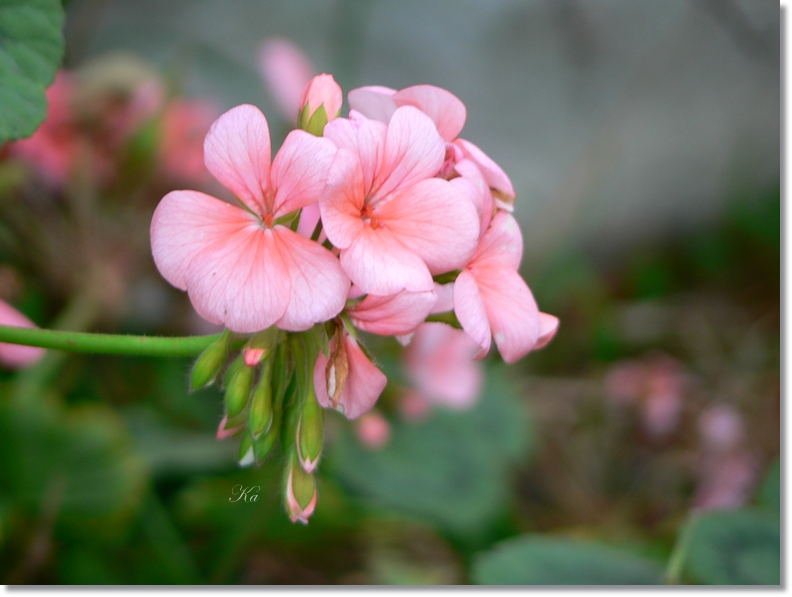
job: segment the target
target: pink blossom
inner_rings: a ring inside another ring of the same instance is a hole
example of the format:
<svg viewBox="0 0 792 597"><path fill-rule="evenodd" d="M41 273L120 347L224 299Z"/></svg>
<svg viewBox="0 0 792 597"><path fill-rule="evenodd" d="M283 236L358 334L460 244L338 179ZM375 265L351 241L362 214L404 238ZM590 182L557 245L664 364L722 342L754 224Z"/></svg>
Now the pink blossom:
<svg viewBox="0 0 792 597"><path fill-rule="evenodd" d="M396 109L402 106L414 106L429 116L435 124L439 133L447 144L446 159L441 172L444 177L455 169L455 165L464 158L476 165L495 195L500 208L511 211L515 195L512 183L503 170L479 148L472 143L458 137L466 121L466 110L464 105L456 96L444 89L430 85L417 85L397 91L386 87L372 86L357 88L348 93L349 107L371 118L387 122ZM457 172L462 176L467 176L465 172Z"/></svg>
<svg viewBox="0 0 792 597"><path fill-rule="evenodd" d="M392 295L402 290L427 292L433 288L432 275L453 270L467 262L474 249L479 229L479 218L467 194L447 181L432 177L443 163L444 144L431 120L414 107L403 107L395 111L388 125L367 119L353 111L349 119L338 118L325 127L324 134L339 146L320 205L324 229L333 245L341 249L340 260L344 270L362 291L382 296Z"/></svg>
<svg viewBox="0 0 792 597"><path fill-rule="evenodd" d="M366 447L375 450L382 448L390 441L391 435L391 427L387 420L379 413L375 411L370 411L359 418L355 427L356 434L360 442Z"/></svg>
<svg viewBox="0 0 792 597"><path fill-rule="evenodd" d="M31 365L43 357L45 351L41 348L4 343L0 343L0 363L7 367L14 368L23 368ZM37 326L29 319L24 315L0 299L0 325L29 328L36 328Z"/></svg>
<svg viewBox="0 0 792 597"><path fill-rule="evenodd" d="M418 393L430 403L443 405L456 409L466 409L472 407L480 395L484 377L483 367L480 362L473 360L479 349L466 333L441 323L425 323L418 327L409 346L404 355L404 366L410 380Z"/></svg>
<svg viewBox="0 0 792 597"><path fill-rule="evenodd" d="M296 129L289 134L270 165L269 126L263 114L253 105L241 105L225 113L212 126L204 145L205 162L210 172L239 198L244 209L196 191L173 191L164 197L155 211L151 226L152 253L159 271L174 286L187 291L193 305L200 315L212 323L223 323L234 332L255 332L275 325L286 330L304 330L339 313L344 305L350 283L335 257L324 247L292 231L279 219L317 201L322 191L335 149L330 141Z"/></svg>
<svg viewBox="0 0 792 597"><path fill-rule="evenodd" d="M332 121L338 116L342 106L343 100L343 94L341 89L331 74L321 74L312 78L305 87L301 95L300 104L300 112L306 110L306 115L303 119L307 122L313 114L320 106L324 106L328 122Z"/></svg>
<svg viewBox="0 0 792 597"><path fill-rule="evenodd" d="M287 39L281 38L272 38L262 45L259 52L259 66L260 72L275 101L276 105L287 120L296 123L299 116L301 95L314 73L313 68L308 58L301 49Z"/></svg>
<svg viewBox="0 0 792 597"><path fill-rule="evenodd" d="M217 117L218 111L212 104L199 100L189 100L175 99L169 103L162 115L160 152L162 167L168 175L185 181L206 182L209 178L209 173L204 164L203 145L204 139L211 125Z"/></svg>
<svg viewBox="0 0 792 597"><path fill-rule="evenodd" d="M320 351L314 369L314 382L317 399L324 408L337 408L349 419L354 419L369 411L374 405L387 384L387 378L366 356L355 339L345 328L341 327L330 343L330 361ZM337 392L340 383L341 390L335 403L332 398ZM340 336L341 342L340 346L338 340Z"/></svg>
<svg viewBox="0 0 792 597"><path fill-rule="evenodd" d="M541 317L532 293L517 271L522 255L522 237L516 220L509 214L500 210L493 218L489 228L482 236L473 258L460 273L454 285L454 309L463 329L481 348L479 356L486 354L489 350L493 336L503 359L509 363L515 362L537 346L543 346L554 335L558 325L558 319L549 315Z"/></svg>
<svg viewBox="0 0 792 597"><path fill-rule="evenodd" d="M357 328L370 333L388 336L399 336L411 333L424 321L429 314L437 298L435 290L419 292L401 291L397 294L386 296L380 296L369 294L360 302L348 308L348 313L353 324Z"/></svg>

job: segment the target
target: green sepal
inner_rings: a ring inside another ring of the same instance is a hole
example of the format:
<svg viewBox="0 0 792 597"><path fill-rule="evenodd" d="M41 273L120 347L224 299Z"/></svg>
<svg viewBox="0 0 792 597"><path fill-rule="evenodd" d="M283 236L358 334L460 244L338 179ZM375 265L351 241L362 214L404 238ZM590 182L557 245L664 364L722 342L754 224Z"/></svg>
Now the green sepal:
<svg viewBox="0 0 792 597"><path fill-rule="evenodd" d="M283 451L286 452L294 445L297 426L299 421L300 409L299 399L297 389L297 375L292 377L284 395L281 426L281 442Z"/></svg>
<svg viewBox="0 0 792 597"><path fill-rule="evenodd" d="M253 447L255 460L259 465L267 457L276 443L280 432L280 411L273 414L272 423L267 431L257 439L254 440Z"/></svg>
<svg viewBox="0 0 792 597"><path fill-rule="evenodd" d="M255 462L255 459L253 451L253 440L249 432L245 432L241 439L237 459L239 465L244 467L249 466Z"/></svg>
<svg viewBox="0 0 792 597"><path fill-rule="evenodd" d="M253 378L254 368L246 366L241 355L230 368L226 376L225 405L226 411L229 417L234 417L243 411L247 403L251 393Z"/></svg>
<svg viewBox="0 0 792 597"><path fill-rule="evenodd" d="M292 493L296 501L303 510L306 509L315 496L316 490L316 485L314 475L304 471L295 452L293 450L290 455L289 464L287 468L287 479L290 472L291 473L292 485ZM288 495L285 500L288 510Z"/></svg>
<svg viewBox="0 0 792 597"><path fill-rule="evenodd" d="M310 106L306 105L301 114L300 123L300 128L318 137L322 137L324 128L328 121L326 110L323 103L308 118L308 110Z"/></svg>
<svg viewBox="0 0 792 597"><path fill-rule="evenodd" d="M231 334L230 330L226 329L220 338L208 346L201 354L196 361L193 367L190 378L190 391L194 391L210 385L216 378L225 361L228 349Z"/></svg>
<svg viewBox="0 0 792 597"><path fill-rule="evenodd" d="M273 416L272 393L272 377L274 358L266 358L263 363L260 378L252 396L248 413L248 424L250 432L254 439L258 439L262 434L266 433L272 424Z"/></svg>
<svg viewBox="0 0 792 597"><path fill-rule="evenodd" d="M304 402L298 426L296 447L301 465L308 472L312 472L315 468L322 453L323 439L324 410L318 403L312 383L311 389Z"/></svg>

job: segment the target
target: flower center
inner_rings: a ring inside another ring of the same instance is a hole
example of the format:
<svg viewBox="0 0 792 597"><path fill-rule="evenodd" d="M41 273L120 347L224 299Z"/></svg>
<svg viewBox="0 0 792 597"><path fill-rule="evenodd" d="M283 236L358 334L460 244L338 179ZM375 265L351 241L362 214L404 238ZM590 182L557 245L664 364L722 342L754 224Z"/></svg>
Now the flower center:
<svg viewBox="0 0 792 597"><path fill-rule="evenodd" d="M373 212L373 209L371 205L367 203L364 206L361 211L361 217L364 223L369 224L371 228L376 229L382 227L382 224Z"/></svg>

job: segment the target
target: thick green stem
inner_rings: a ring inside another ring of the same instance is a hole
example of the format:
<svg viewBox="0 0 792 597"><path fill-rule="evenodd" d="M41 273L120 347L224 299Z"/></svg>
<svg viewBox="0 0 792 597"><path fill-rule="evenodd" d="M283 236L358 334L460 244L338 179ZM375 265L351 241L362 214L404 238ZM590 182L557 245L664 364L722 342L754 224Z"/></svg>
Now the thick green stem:
<svg viewBox="0 0 792 597"><path fill-rule="evenodd" d="M221 337L221 334L198 336L176 337L141 336L90 333L23 328L0 325L0 342L75 352L103 354L111 354L145 356L187 356L199 354L210 344Z"/></svg>

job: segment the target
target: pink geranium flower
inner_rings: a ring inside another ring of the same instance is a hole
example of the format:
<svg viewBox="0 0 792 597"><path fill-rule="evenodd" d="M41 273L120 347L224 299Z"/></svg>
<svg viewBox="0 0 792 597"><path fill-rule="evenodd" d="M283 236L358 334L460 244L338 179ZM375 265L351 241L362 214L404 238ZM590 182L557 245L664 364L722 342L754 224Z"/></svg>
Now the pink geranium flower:
<svg viewBox="0 0 792 597"><path fill-rule="evenodd" d="M551 315L540 313L530 290L517 271L522 255L522 237L516 220L507 212L499 211L493 218L489 228L482 236L473 258L460 273L454 285L454 309L463 329L481 348L480 357L489 351L492 335L503 358L508 363L515 362L533 349L543 347L554 335L558 326L558 319Z"/></svg>
<svg viewBox="0 0 792 597"><path fill-rule="evenodd" d="M402 291L428 291L433 289L432 275L453 270L467 262L474 249L479 230L479 218L468 195L450 182L433 177L443 163L444 143L431 120L413 106L396 109L388 125L368 119L353 111L348 119L338 118L325 127L324 135L339 146L320 205L324 229L332 244L341 249L340 258L343 269L363 292L386 296Z"/></svg>
<svg viewBox="0 0 792 597"><path fill-rule="evenodd" d="M174 191L165 196L156 209L151 224L152 253L158 269L171 284L186 291L198 313L212 323L223 323L233 332L255 332L275 325L286 330L303 330L338 315L345 303L350 282L334 256L322 246L292 231L287 225L295 211L318 201L336 148L331 142L299 130L290 133L272 162L268 124L263 114L253 105L241 105L227 112L215 122L205 140L204 151L206 165L211 173L239 198L242 208L196 191Z"/></svg>
<svg viewBox="0 0 792 597"><path fill-rule="evenodd" d="M45 351L40 348L4 343L0 343L0 364L10 368L23 368L31 365L43 357ZM24 315L0 299L0 325L29 328L33 328L37 327L33 322Z"/></svg>
<svg viewBox="0 0 792 597"><path fill-rule="evenodd" d="M429 116L435 124L439 133L446 143L445 162L440 170L441 176L446 177L454 170L457 163L463 160L469 160L477 166L489 186L495 194L500 208L511 211L515 195L513 186L509 178L501 168L479 148L471 142L458 137L464 126L466 119L466 110L464 104L456 96L444 89L430 85L417 85L397 91L386 87L376 86L361 87L350 91L348 97L350 108L356 110L370 118L387 122L396 109L403 106L414 106ZM459 175L466 176L466 172L458 171Z"/></svg>

